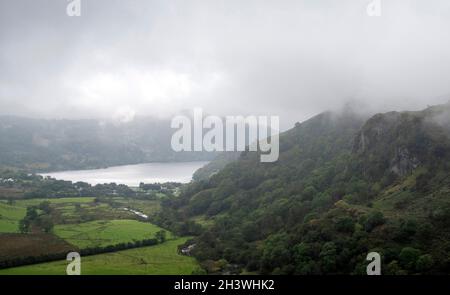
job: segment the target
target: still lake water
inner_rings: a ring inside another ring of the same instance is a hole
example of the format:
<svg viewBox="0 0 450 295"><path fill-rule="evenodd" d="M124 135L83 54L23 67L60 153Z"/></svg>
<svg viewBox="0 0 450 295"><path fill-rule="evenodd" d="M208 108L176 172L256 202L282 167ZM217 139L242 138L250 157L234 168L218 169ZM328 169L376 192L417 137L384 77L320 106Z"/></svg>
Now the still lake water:
<svg viewBox="0 0 450 295"><path fill-rule="evenodd" d="M69 180L73 182L81 181L86 182L92 185L115 182L117 184L124 184L130 186L138 186L140 182L148 183L165 182L177 182L186 183L191 181L194 172L209 162L196 161L194 162L183 162L161 163L151 163L131 165L116 166L102 169L67 171L48 173L42 173L41 176L48 176L60 180Z"/></svg>

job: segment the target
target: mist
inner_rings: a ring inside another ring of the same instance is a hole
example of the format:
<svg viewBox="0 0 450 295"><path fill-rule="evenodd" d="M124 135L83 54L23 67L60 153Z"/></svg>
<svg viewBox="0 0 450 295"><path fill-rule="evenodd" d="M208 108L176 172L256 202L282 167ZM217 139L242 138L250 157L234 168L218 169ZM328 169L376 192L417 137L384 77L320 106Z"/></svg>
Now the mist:
<svg viewBox="0 0 450 295"><path fill-rule="evenodd" d="M428 2L416 0L381 0L381 16L367 16L366 7L373 1L358 0L330 1L143 1L81 0L81 16L71 17L66 14L67 0L24 0L8 1L0 0L0 114L50 118L97 118L130 121L136 116L168 118L195 107L202 107L205 113L221 116L232 115L279 115L282 130L325 110L337 110L349 105L364 112L378 112L390 110L415 110L450 101L450 2L443 0Z"/></svg>

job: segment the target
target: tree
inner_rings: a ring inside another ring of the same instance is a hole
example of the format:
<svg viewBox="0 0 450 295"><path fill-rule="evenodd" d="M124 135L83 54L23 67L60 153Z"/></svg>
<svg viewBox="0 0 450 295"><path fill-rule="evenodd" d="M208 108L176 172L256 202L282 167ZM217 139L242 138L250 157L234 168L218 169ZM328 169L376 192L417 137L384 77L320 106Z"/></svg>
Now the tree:
<svg viewBox="0 0 450 295"><path fill-rule="evenodd" d="M401 222L397 235L397 240L402 241L408 241L412 239L417 231L417 222L414 220L407 220Z"/></svg>
<svg viewBox="0 0 450 295"><path fill-rule="evenodd" d="M434 265L434 261L433 257L429 254L424 254L426 255L421 255L418 259L416 263L416 270L422 273L425 272L429 271L433 266Z"/></svg>
<svg viewBox="0 0 450 295"><path fill-rule="evenodd" d="M364 224L365 230L368 232L372 231L374 228L385 223L385 219L382 213L378 211L374 211L376 212L372 212L368 215L366 220Z"/></svg>
<svg viewBox="0 0 450 295"><path fill-rule="evenodd" d="M36 218L37 220L38 214L36 208L33 206L27 208L26 218L31 221L35 220Z"/></svg>
<svg viewBox="0 0 450 295"><path fill-rule="evenodd" d="M21 233L25 233L29 232L30 223L28 219L26 218L25 218L19 221L19 230Z"/></svg>
<svg viewBox="0 0 450 295"><path fill-rule="evenodd" d="M386 267L386 270L382 273L389 275L405 275L408 273L402 269L401 268L396 260L392 260Z"/></svg>
<svg viewBox="0 0 450 295"><path fill-rule="evenodd" d="M312 200L317 193L317 191L313 186L309 186L305 188L302 193L302 200Z"/></svg>
<svg viewBox="0 0 450 295"><path fill-rule="evenodd" d="M49 214L51 210L50 203L49 201L44 201L39 204L38 208L43 211L47 214Z"/></svg>
<svg viewBox="0 0 450 295"><path fill-rule="evenodd" d="M166 232L165 230L161 230L155 233L155 237L159 243L164 243L166 240Z"/></svg>
<svg viewBox="0 0 450 295"><path fill-rule="evenodd" d="M321 251L319 255L322 268L325 273L335 272L336 268L336 255L337 253L335 244L332 242L326 242L323 246Z"/></svg>
<svg viewBox="0 0 450 295"><path fill-rule="evenodd" d="M320 193L313 198L312 203L313 208L321 209L326 207L332 204L332 200L331 196L326 193Z"/></svg>
<svg viewBox="0 0 450 295"><path fill-rule="evenodd" d="M344 216L345 217L340 217L336 222L335 227L337 231L351 233L354 231L355 224L352 218Z"/></svg>
<svg viewBox="0 0 450 295"><path fill-rule="evenodd" d="M293 247L293 256L295 264L295 275L303 275L318 274L320 273L319 268L317 264L314 260L314 254L312 248L309 244L303 242Z"/></svg>
<svg viewBox="0 0 450 295"><path fill-rule="evenodd" d="M44 215L46 216L41 216L39 219L39 224L44 232L48 233L52 231L54 225L52 220L50 216Z"/></svg>
<svg viewBox="0 0 450 295"><path fill-rule="evenodd" d="M402 266L407 269L409 270L413 270L420 255L420 250L410 247L406 247L401 250L401 251L399 255L399 259Z"/></svg>
<svg viewBox="0 0 450 295"><path fill-rule="evenodd" d="M38 218L38 214L36 208L37 207L31 206L29 207L27 207L27 211L25 217L21 220L19 222L19 231L22 233L26 233L30 231L31 224L37 220Z"/></svg>
<svg viewBox="0 0 450 295"><path fill-rule="evenodd" d="M288 244L289 239L286 233L280 233L269 236L265 242L265 246L263 251L262 262L262 271L268 273L272 272L276 267L281 267L290 263L291 259L290 252Z"/></svg>

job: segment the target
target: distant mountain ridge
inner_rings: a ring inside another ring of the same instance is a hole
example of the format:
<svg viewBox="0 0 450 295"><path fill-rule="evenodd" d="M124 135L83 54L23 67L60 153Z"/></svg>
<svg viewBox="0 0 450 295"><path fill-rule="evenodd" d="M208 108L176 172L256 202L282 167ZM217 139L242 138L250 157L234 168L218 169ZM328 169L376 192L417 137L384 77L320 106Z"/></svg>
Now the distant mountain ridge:
<svg viewBox="0 0 450 295"><path fill-rule="evenodd" d="M174 130L170 128L170 121L147 118L137 118L131 122L119 124L97 120L57 120L33 119L9 116L0 116L0 166L12 167L36 171L101 168L109 166L150 162L186 161L207 160L213 159L216 153L200 152L174 152L171 148L170 141Z"/></svg>

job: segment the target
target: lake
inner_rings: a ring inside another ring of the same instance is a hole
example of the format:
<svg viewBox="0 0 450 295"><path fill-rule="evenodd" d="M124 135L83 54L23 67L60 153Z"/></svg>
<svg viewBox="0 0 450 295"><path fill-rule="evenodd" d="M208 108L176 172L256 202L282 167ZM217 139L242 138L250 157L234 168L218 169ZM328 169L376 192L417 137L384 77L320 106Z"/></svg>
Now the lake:
<svg viewBox="0 0 450 295"><path fill-rule="evenodd" d="M187 183L191 181L194 172L209 162L202 161L196 161L194 162L180 162L158 163L151 163L131 165L116 166L103 169L83 170L42 173L41 176L49 176L56 179L63 180L69 180L73 182L81 181L86 182L92 185L114 182L118 184L124 184L130 186L138 186L140 182L149 183L176 182Z"/></svg>

